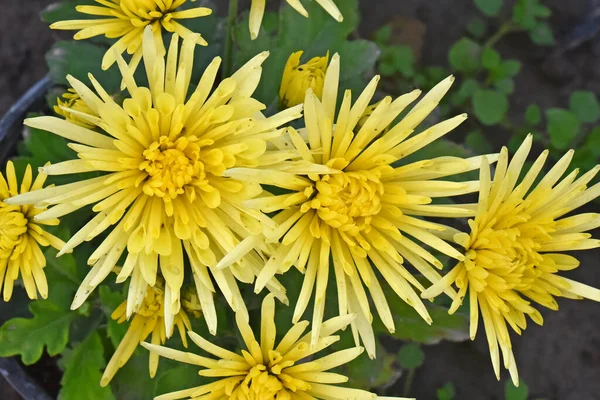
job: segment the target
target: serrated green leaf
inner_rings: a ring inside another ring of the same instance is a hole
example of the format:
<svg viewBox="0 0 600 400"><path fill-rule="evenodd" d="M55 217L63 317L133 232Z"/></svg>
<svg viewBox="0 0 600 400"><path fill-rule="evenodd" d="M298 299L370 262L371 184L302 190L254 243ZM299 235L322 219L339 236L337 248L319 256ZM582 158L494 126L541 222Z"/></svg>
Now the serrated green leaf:
<svg viewBox="0 0 600 400"><path fill-rule="evenodd" d="M539 107L535 104L532 104L527 107L525 114L526 121L533 126L538 125L541 121L541 111Z"/></svg>
<svg viewBox="0 0 600 400"><path fill-rule="evenodd" d="M447 383L436 391L437 400L452 400L454 399L456 395L454 385L450 382L448 383Z"/></svg>
<svg viewBox="0 0 600 400"><path fill-rule="evenodd" d="M557 108L554 108L546 110L547 126L548 132L550 136L550 142L552 146L560 150L567 149L572 141L578 134L580 127L580 122L576 115L569 111Z"/></svg>
<svg viewBox="0 0 600 400"><path fill-rule="evenodd" d="M519 387L515 387L511 380L507 380L505 384L505 400L527 400L529 393L528 387L522 379L521 379Z"/></svg>
<svg viewBox="0 0 600 400"><path fill-rule="evenodd" d="M474 72L480 67L481 47L479 44L468 38L463 37L452 46L448 54L450 64L455 70L463 72Z"/></svg>
<svg viewBox="0 0 600 400"><path fill-rule="evenodd" d="M487 48L482 52L481 61L483 67L487 69L491 69L496 67L500 64L501 60L501 56L497 51L492 48Z"/></svg>
<svg viewBox="0 0 600 400"><path fill-rule="evenodd" d="M503 1L501 0L475 0L475 3L479 10L486 16L491 17L497 16L500 11L502 7Z"/></svg>
<svg viewBox="0 0 600 400"><path fill-rule="evenodd" d="M478 89L473 96L473 110L476 117L483 125L490 126L500 123L506 116L509 106L508 98L505 94L495 90L483 89Z"/></svg>
<svg viewBox="0 0 600 400"><path fill-rule="evenodd" d="M581 122L588 123L596 123L600 118L600 105L596 96L592 91L574 91L570 97L570 111L574 113L578 117Z"/></svg>
<svg viewBox="0 0 600 400"><path fill-rule="evenodd" d="M100 336L97 331L92 331L85 339L84 341L76 345L72 350L65 352L59 363L64 372L61 381L61 388L58 396L58 400L78 400L82 399L91 400L112 400L114 397L109 387L100 387L100 380L102 375L101 371L106 365L106 361L104 357L104 350Z"/></svg>
<svg viewBox="0 0 600 400"><path fill-rule="evenodd" d="M475 17L468 23L466 28L469 33L474 37L480 39L478 38L482 38L485 33L486 29L486 25L484 20L478 17Z"/></svg>
<svg viewBox="0 0 600 400"><path fill-rule="evenodd" d="M156 379L156 386L155 395L160 395L174 392L191 387L195 387L212 382L213 380L199 376L198 374L199 366L184 364L179 363L176 367L167 369L165 368L161 369L161 372Z"/></svg>
<svg viewBox="0 0 600 400"><path fill-rule="evenodd" d="M70 324L78 313L60 307L49 300L31 301L29 308L34 317L30 318L14 318L4 323L0 329L0 357L8 357L20 354L22 362L27 365L33 364L39 360L45 347L49 355L54 356L64 351L68 342Z"/></svg>
<svg viewBox="0 0 600 400"><path fill-rule="evenodd" d="M121 76L118 69L114 67L104 71L101 67L101 62L107 48L99 46L89 42L75 41L59 41L50 49L46 55L46 60L52 80L57 84L68 85L66 76L70 74L77 79L83 82L89 82L87 74L91 72L109 94L120 92Z"/></svg>
<svg viewBox="0 0 600 400"><path fill-rule="evenodd" d="M383 387L388 387L394 383L400 376L400 372L394 365L396 357L388 353L385 348L377 340L377 357L371 360L364 354L341 367L339 372L349 377L349 383L352 387L361 388L365 390L380 389ZM353 346L351 340L344 346L340 345L337 349L341 350ZM344 341L347 341L351 335L344 335Z"/></svg>
<svg viewBox="0 0 600 400"><path fill-rule="evenodd" d="M530 30L529 33L531 40L536 44L542 46L550 46L555 44L554 36L550 27L546 22L538 22L533 29Z"/></svg>
<svg viewBox="0 0 600 400"><path fill-rule="evenodd" d="M416 369L422 366L425 360L425 355L420 345L413 343L407 343L402 346L399 350L397 354L397 359L401 367L407 369Z"/></svg>

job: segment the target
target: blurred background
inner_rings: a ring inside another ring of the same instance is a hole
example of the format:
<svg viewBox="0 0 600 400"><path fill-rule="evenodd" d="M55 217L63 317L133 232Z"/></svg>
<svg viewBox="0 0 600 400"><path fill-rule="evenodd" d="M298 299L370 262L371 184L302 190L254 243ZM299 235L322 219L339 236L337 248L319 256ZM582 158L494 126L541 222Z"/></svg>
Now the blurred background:
<svg viewBox="0 0 600 400"><path fill-rule="evenodd" d="M534 34L519 31L503 33L500 41L486 35L505 59L520 60L520 70L508 88L510 106L502 124L493 124L484 132L493 151L510 141L512 124L531 118L535 121L535 115L525 115L525 111L532 103L544 110L570 107L573 92L583 90L598 94L600 89L600 0L542 0L542 4L552 11L546 23L550 33L541 31ZM600 303L559 300L560 312L542 312L546 321L544 327L531 324L521 337L514 337L515 354L522 379L529 387L528 400L600 400ZM376 32L388 44L410 49L412 59L410 68L425 70L432 65L451 70L457 65L449 66L449 51L460 38L466 35L475 36L477 31L498 32L502 15L511 15L515 1L505 0L498 18L486 19L476 4L481 2L470 0L361 0L360 36L373 39ZM54 0L0 0L0 115L4 114L27 89L48 72L44 55L56 40L70 35L50 31L37 14ZM494 377L484 335L482 331L475 342L446 342L425 347L425 364L414 372L411 394L420 399L444 399L435 393L450 381L456 389L456 399L487 399L526 400L517 397L508 398L504 390L505 371L499 384ZM581 266L570 277L600 288L600 252L580 253ZM596 139L586 138L585 162L596 163L600 148L600 134L591 127ZM6 384L0 381L0 400L21 399ZM415 75L401 60L396 67L402 77ZM226 1L217 1L219 14L226 13ZM457 132L457 138L464 139L468 132ZM383 24L390 27L385 33L379 29ZM478 146L476 134L469 139ZM414 84L403 81L407 88ZM596 202L592 207L597 212L598 206Z"/></svg>

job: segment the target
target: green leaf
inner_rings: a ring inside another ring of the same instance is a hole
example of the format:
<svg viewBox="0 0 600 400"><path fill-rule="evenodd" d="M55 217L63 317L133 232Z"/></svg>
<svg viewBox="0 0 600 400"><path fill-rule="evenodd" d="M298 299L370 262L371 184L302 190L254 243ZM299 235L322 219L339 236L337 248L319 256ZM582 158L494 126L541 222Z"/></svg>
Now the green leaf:
<svg viewBox="0 0 600 400"><path fill-rule="evenodd" d="M488 126L494 125L500 123L506 116L509 106L508 98L505 94L498 91L486 89L478 89L473 96L473 110L475 115L482 124Z"/></svg>
<svg viewBox="0 0 600 400"><path fill-rule="evenodd" d="M68 85L66 76L70 74L77 79L83 82L89 82L87 73L91 73L102 85L107 92L111 94L120 92L121 75L115 65L107 71L102 70L101 63L104 54L107 49L93 44L89 42L75 41L59 41L50 49L46 55L46 59L52 80L57 84Z"/></svg>
<svg viewBox="0 0 600 400"><path fill-rule="evenodd" d="M51 4L41 11L40 16L43 22L50 24L58 21L80 19L82 18L82 14L77 11L75 7L79 5L91 5L96 4L95 0L62 0L62 1Z"/></svg>
<svg viewBox="0 0 600 400"><path fill-rule="evenodd" d="M495 83L494 86L497 90L507 95L513 94L515 86L513 79L509 78L501 80Z"/></svg>
<svg viewBox="0 0 600 400"><path fill-rule="evenodd" d="M400 374L394 365L396 358L394 355L388 353L384 347L377 341L377 357L373 361L364 354L354 360L343 366L340 372L349 377L352 387L361 388L367 390L379 388L393 384L399 378ZM346 347L339 347L339 351L353 345L352 343L348 343ZM349 335L344 335L344 339L347 340Z"/></svg>
<svg viewBox="0 0 600 400"><path fill-rule="evenodd" d="M448 383L447 383L436 391L437 400L452 400L454 399L456 395L454 385L450 382Z"/></svg>
<svg viewBox="0 0 600 400"><path fill-rule="evenodd" d="M486 25L484 20L478 17L475 17L468 23L466 28L469 33L474 37L478 39L482 38L484 36L486 29Z"/></svg>
<svg viewBox="0 0 600 400"><path fill-rule="evenodd" d="M100 387L100 381L102 374L101 370L106 366L106 361L104 357L104 350L100 336L97 331L92 331L85 339L71 350L66 351L59 362L59 364L64 371L61 381L62 386L58 396L58 400L77 400L81 399L92 400L112 400L114 397L109 387Z"/></svg>
<svg viewBox="0 0 600 400"><path fill-rule="evenodd" d="M474 72L479 68L480 64L479 62L482 50L480 45L469 38L463 37L452 46L448 55L450 64L455 70L463 72Z"/></svg>
<svg viewBox="0 0 600 400"><path fill-rule="evenodd" d="M397 358L398 362L402 368L407 369L416 369L422 366L425 359L425 355L420 345L413 343L407 343L402 346L399 350L397 354Z"/></svg>
<svg viewBox="0 0 600 400"><path fill-rule="evenodd" d="M470 132L465 139L465 144L470 148L474 150L474 152L482 154L492 153L493 149L492 145L489 142L482 132L478 130Z"/></svg>
<svg viewBox="0 0 600 400"><path fill-rule="evenodd" d="M595 157L600 157L600 127L595 127L588 135L584 144L584 147L588 149L593 153Z"/></svg>
<svg viewBox="0 0 600 400"><path fill-rule="evenodd" d="M555 44L554 36L550 27L546 22L538 22L536 25L529 33L531 40L536 44L542 46L550 46Z"/></svg>
<svg viewBox="0 0 600 400"><path fill-rule="evenodd" d="M41 357L45 346L49 356L55 356L64 350L68 342L70 325L77 313L61 307L48 300L30 302L29 308L34 317L30 318L15 318L8 321L0 328L0 357L8 357L20 354L23 364L30 365L38 361Z"/></svg>
<svg viewBox="0 0 600 400"><path fill-rule="evenodd" d="M479 10L486 16L491 17L497 16L500 11L502 7L502 0L475 0L475 3Z"/></svg>
<svg viewBox="0 0 600 400"><path fill-rule="evenodd" d="M505 384L505 400L527 400L529 393L528 387L522 379L521 379L519 387L515 387L511 380L507 380Z"/></svg>
<svg viewBox="0 0 600 400"><path fill-rule="evenodd" d="M212 380L198 376L199 367L194 365L180 364L173 368L161 368L161 372L157 378L155 395L160 395L174 392L191 387L195 387L212 382Z"/></svg>
<svg viewBox="0 0 600 400"><path fill-rule="evenodd" d="M383 288L391 310L394 320L396 331L391 335L379 318L374 318L373 326L376 335L385 335L392 336L397 339L425 344L436 344L443 340L461 341L468 340L468 317L458 312L452 315L448 314L448 308L435 305L427 305L428 310L431 317L436 323L428 325L418 314L414 309L402 300L385 284ZM447 141L446 144L446 153L434 153L436 157L442 154L447 155L459 155L453 151L448 151ZM443 150L444 145L440 145L440 150Z"/></svg>
<svg viewBox="0 0 600 400"><path fill-rule="evenodd" d="M533 126L534 126L538 125L541 121L541 111L538 105L534 104L532 104L527 107L525 114L525 118L528 123Z"/></svg>
<svg viewBox="0 0 600 400"><path fill-rule="evenodd" d="M578 134L580 127L580 121L574 113L563 109L555 108L546 110L547 126L548 132L550 136L550 142L552 146L560 150L567 149L572 141Z"/></svg>
<svg viewBox="0 0 600 400"><path fill-rule="evenodd" d="M505 60L498 65L490 69L490 80L493 82L498 82L516 76L519 72L521 68L521 63L517 60Z"/></svg>
<svg viewBox="0 0 600 400"><path fill-rule="evenodd" d="M522 28L528 30L533 29L537 24L536 18L538 15L538 0L518 0L513 7L513 21Z"/></svg>
<svg viewBox="0 0 600 400"><path fill-rule="evenodd" d="M452 105L459 106L463 105L466 101L472 97L475 92L479 89L479 84L477 80L468 78L464 80L457 91L454 92L451 96Z"/></svg>
<svg viewBox="0 0 600 400"><path fill-rule="evenodd" d="M570 97L570 111L577 115L580 121L586 123L596 123L600 118L600 105L596 96L593 92L587 91L574 91Z"/></svg>
<svg viewBox="0 0 600 400"><path fill-rule="evenodd" d="M395 68L405 77L410 77L414 75L414 57L412 49L408 46L393 46L391 49L392 53L392 57Z"/></svg>
<svg viewBox="0 0 600 400"><path fill-rule="evenodd" d="M101 285L99 288L99 294L102 304L102 308L107 318L107 334L115 348L117 347L125 335L128 327L127 323L120 324L111 318L111 315L116 308L125 300L125 296L121 293L111 290L107 285Z"/></svg>
<svg viewBox="0 0 600 400"><path fill-rule="evenodd" d="M491 69L496 67L500 64L501 60L501 57L499 53L495 50L491 48L486 48L482 53L481 60L483 67L487 69Z"/></svg>
<svg viewBox="0 0 600 400"><path fill-rule="evenodd" d="M391 37L393 31L391 25L384 25L378 29L375 33L374 38L375 42L379 44L384 44L388 43Z"/></svg>

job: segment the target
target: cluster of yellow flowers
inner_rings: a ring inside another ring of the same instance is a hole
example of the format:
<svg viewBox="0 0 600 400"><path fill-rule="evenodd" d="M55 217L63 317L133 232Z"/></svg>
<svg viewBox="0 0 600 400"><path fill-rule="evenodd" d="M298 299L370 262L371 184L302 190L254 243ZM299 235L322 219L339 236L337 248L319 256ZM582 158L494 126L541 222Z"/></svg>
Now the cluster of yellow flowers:
<svg viewBox="0 0 600 400"><path fill-rule="evenodd" d="M450 88L455 78L449 76L420 99L420 90L372 104L379 79L376 75L354 102L348 89L337 102L342 61L337 53L300 65L301 52L291 55L283 76L279 98L285 110L269 117L262 114L265 106L252 97L261 79L261 65L270 54L261 52L214 88L222 59L216 57L205 70L193 93L189 92L196 44L206 44L200 35L187 30L175 20L209 15L211 11L201 7L176 12L187 0L97 0L102 6L79 6L79 12L106 17L100 20L64 21L52 26L58 29L79 29L77 40L97 35L120 38L104 57L103 68L117 62L128 97L119 105L90 74L91 88L69 75L72 88L55 109L63 118L46 116L27 119L24 124L67 138L79 158L43 167L34 184L28 167L19 192L12 163L8 165L6 182L0 174L0 284L5 277L4 296L7 301L20 272L30 298L49 293L43 271L45 259L38 245L56 247L61 255L109 231L87 261L91 268L76 294L71 308L79 308L97 286L115 271L118 284L130 279L127 300L112 314L120 323L131 318L130 329L108 364L101 383L106 386L139 344L151 335L150 375L155 374L159 355L201 367L201 376L222 378L210 384L165 395L159 399L200 398L229 399L385 399L368 392L336 386L348 378L328 371L366 352L372 358L376 357L372 306L391 333L396 327L381 284L386 284L429 323L433 322L423 301L444 293L454 300L449 312L455 312L468 293L472 339L475 335L481 310L494 368L499 377L499 351L516 385L518 377L507 324L518 334L526 327L526 314L539 325L544 321L532 302L557 310L556 297L600 299L600 291L556 274L579 266L577 259L562 252L600 247L587 231L600 227L599 214L571 212L600 196L600 184L587 188L600 166L578 177L577 169L563 178L574 152L569 152L536 184L548 152L542 153L520 181L521 171L533 144L529 135L511 161L507 151L469 158L443 157L407 162L401 161L451 131L467 119L464 113L424 129L418 128ZM191 331L190 316L203 316L212 335L217 334L217 316L214 299L217 288L236 314L237 325L246 347L240 355L221 348ZM300 296L294 300L293 327L276 346L275 299L288 305L285 287L275 277L294 267L304 275ZM96 215L65 243L44 231L40 225L57 225L59 218L91 204ZM239 284L253 284L256 293L268 289L263 303L260 339L255 339ZM193 342L217 360L161 347L176 327L187 348L186 330ZM334 333L350 325L357 347L306 361L338 340ZM96 171L101 175L65 185L42 188L46 176ZM327 285L333 272L337 289L338 316L324 322ZM257 37L265 1L253 0L250 20L252 37ZM433 200L479 192L478 204L438 203ZM469 233L440 223L436 218L469 218ZM143 61L149 87L138 86L133 73ZM332 0L317 0L336 19L343 20ZM462 181L452 176L479 169L480 180ZM310 323L301 320L314 294L311 332L304 334ZM458 261L454 268L444 272L438 253ZM168 52L163 45L161 27L173 33ZM191 276L196 288L182 291L184 276ZM262 188L267 184L284 190L276 196ZM287 0L297 11L306 14L299 0ZM432 285L416 278L405 260ZM129 66L121 55L125 50L132 55ZM496 163L493 179L489 164Z"/></svg>

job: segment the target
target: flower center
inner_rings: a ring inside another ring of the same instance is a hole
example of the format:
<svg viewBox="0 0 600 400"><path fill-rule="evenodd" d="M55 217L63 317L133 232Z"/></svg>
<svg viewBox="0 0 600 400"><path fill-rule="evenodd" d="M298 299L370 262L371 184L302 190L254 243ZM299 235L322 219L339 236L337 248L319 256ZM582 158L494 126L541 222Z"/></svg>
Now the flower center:
<svg viewBox="0 0 600 400"><path fill-rule="evenodd" d="M134 25L142 24L139 26L144 26L149 21L160 20L164 15L169 13L180 5L186 1L178 0L157 1L139 0L121 0L120 5L122 12L131 19L131 20ZM170 3L178 3L177 7L174 7L175 4Z"/></svg>
<svg viewBox="0 0 600 400"><path fill-rule="evenodd" d="M253 366L248 372L244 379L234 391L241 391L245 396L238 396L238 398L246 398L250 400L271 400L285 398L284 388L295 392L302 392L309 389L310 385L304 381L290 377L283 370L294 365L293 361L284 359L280 353L276 351L269 351L269 361L266 365L263 363L259 363Z"/></svg>
<svg viewBox="0 0 600 400"><path fill-rule="evenodd" d="M316 209L320 219L332 227L345 232L353 236L357 235L362 231L369 231L372 218L381 211L381 197L384 192L384 187L377 176L369 171L361 171L359 172L347 172L323 176L315 182L316 194L309 203L311 209Z"/></svg>
<svg viewBox="0 0 600 400"><path fill-rule="evenodd" d="M147 195L160 197L166 200L173 199L185 192L185 186L190 184L197 180L201 180L205 178L204 164L200 160L200 145L189 138L181 137L173 142L166 136L161 136L159 140L154 142L142 153L146 160L140 164L139 169L147 172L149 177L144 183L143 190Z"/></svg>
<svg viewBox="0 0 600 400"><path fill-rule="evenodd" d="M0 258L7 258L12 252L21 242L21 236L27 232L28 219L20 212L18 207L4 207L0 204Z"/></svg>

